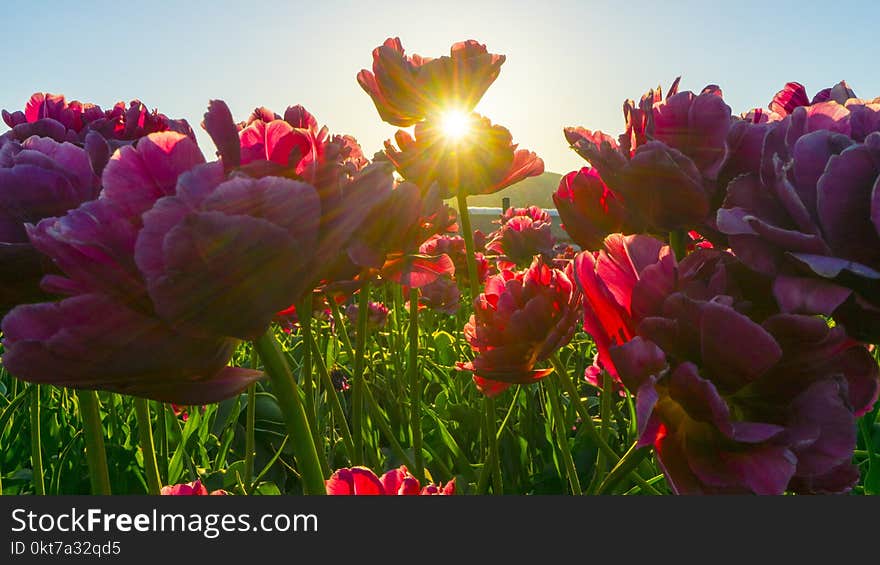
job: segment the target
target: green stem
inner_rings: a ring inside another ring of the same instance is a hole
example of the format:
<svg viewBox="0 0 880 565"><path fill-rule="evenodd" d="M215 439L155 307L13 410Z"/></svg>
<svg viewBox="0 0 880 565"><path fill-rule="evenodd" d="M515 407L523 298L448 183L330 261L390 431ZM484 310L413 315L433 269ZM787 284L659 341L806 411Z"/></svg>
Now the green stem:
<svg viewBox="0 0 880 565"><path fill-rule="evenodd" d="M607 443L609 430L609 422L611 414L611 396L613 392L613 386L610 374L603 370L603 386L600 399L600 427L599 432L601 439ZM588 492L595 492L607 468L607 459L603 451L599 450L597 454L593 477L588 487Z"/></svg>
<svg viewBox="0 0 880 565"><path fill-rule="evenodd" d="M611 489L624 478L632 473L645 458L651 454L651 447L637 447L638 443L633 443L630 448L607 475L599 486L596 492L597 494L610 493Z"/></svg>
<svg viewBox="0 0 880 565"><path fill-rule="evenodd" d="M669 243L677 261L681 261L686 255L687 233L683 230L674 230L669 233Z"/></svg>
<svg viewBox="0 0 880 565"><path fill-rule="evenodd" d="M158 402L159 413L158 422L159 429L158 438L159 448L160 483L164 484L163 477L167 480L168 476L168 464L170 459L169 455L167 427L168 427L167 414L166 406L164 402Z"/></svg>
<svg viewBox="0 0 880 565"><path fill-rule="evenodd" d="M96 392L91 390L77 390L76 394L79 401L81 417L83 421L86 446L86 454L89 470L92 494L107 495L111 494L109 475L104 443L102 422L100 417L99 400Z"/></svg>
<svg viewBox="0 0 880 565"><path fill-rule="evenodd" d="M342 440L350 461L354 452L354 445L350 429L343 409L336 390L323 359L320 354L317 342L312 333L310 343L319 373L331 402L331 409L340 426Z"/></svg>
<svg viewBox="0 0 880 565"><path fill-rule="evenodd" d="M354 362L354 372L352 386L352 431L354 443L354 450L352 461L353 465L364 465L364 383L365 357L369 296L370 289L369 283L365 283L359 293L358 312L356 334L356 346Z"/></svg>
<svg viewBox="0 0 880 565"><path fill-rule="evenodd" d="M301 398L299 388L294 379L278 343L270 329L253 343L272 382L273 390L278 401L286 422L289 435L294 444L295 456L303 483L304 494L326 494L325 484L322 467Z"/></svg>
<svg viewBox="0 0 880 565"><path fill-rule="evenodd" d="M503 484L498 451L497 432L494 399L486 396L484 400L485 420L485 433L487 444L487 451L485 459L484 470L489 468L492 472L494 494L503 494ZM471 293L471 303L472 305L479 295L479 285L478 274L475 257L475 246L473 238L473 231L470 220L466 193L460 191L457 196L459 216L462 226L463 236L465 243L469 285Z"/></svg>
<svg viewBox="0 0 880 565"><path fill-rule="evenodd" d="M467 202L467 195L460 191L457 197L459 216L462 226L463 237L465 242L468 276L472 303L479 295L479 283L475 255L475 246Z"/></svg>
<svg viewBox="0 0 880 565"><path fill-rule="evenodd" d="M249 494L253 485L255 450L255 416L256 408L255 404L256 384L252 383L247 389L246 433L245 438L245 455L243 475L243 483L246 490L246 494ZM255 348L252 352L251 369L256 369L256 352Z"/></svg>
<svg viewBox="0 0 880 565"><path fill-rule="evenodd" d="M559 401L560 392L556 382L560 375L550 375L545 380L547 388L547 393L553 413L553 423L562 458L568 478L572 493L576 495L582 495L581 487L571 452L566 429L566 418Z"/></svg>
<svg viewBox="0 0 880 565"><path fill-rule="evenodd" d="M408 365L410 392L410 414L412 441L415 463L414 475L420 482L424 483L424 459L422 451L421 406L421 386L418 367L419 328L418 310L419 300L419 289L411 288L410 293L409 348L409 356Z"/></svg>
<svg viewBox="0 0 880 565"><path fill-rule="evenodd" d="M297 312L300 323L302 335L302 364L299 382L302 386L305 403L305 409L312 436L316 444L316 450L320 453L324 452L323 441L323 435L318 432L315 385L312 368L313 364L312 351L310 345L312 331L313 295L310 291L297 306ZM321 459L324 475L330 475L329 463L323 458Z"/></svg>
<svg viewBox="0 0 880 565"><path fill-rule="evenodd" d="M356 356L350 339L339 307L334 298L328 296L327 300L330 305L332 317L333 317L335 330L337 334L341 339L348 355L351 360Z"/></svg>
<svg viewBox="0 0 880 565"><path fill-rule="evenodd" d="M550 357L550 362L560 377L560 381L568 394L584 426L584 430L590 438L606 456L607 460L613 464L617 464L620 458L617 454L600 435L586 407L581 401L574 382L556 353ZM633 470L631 474L633 479L644 491L655 495L661 494Z"/></svg>
<svg viewBox="0 0 880 565"><path fill-rule="evenodd" d="M409 458L398 441L393 431L382 415L381 411L374 398L370 389L369 385L365 382L363 387L365 403L372 413L375 423L379 430L389 443L394 452L406 466L408 470L415 468L415 464Z"/></svg>
<svg viewBox="0 0 880 565"><path fill-rule="evenodd" d="M152 430L152 426L148 400L144 398L135 397L134 402L136 415L138 426L138 433L149 494L154 495L160 494L161 488L161 483L156 455Z"/></svg>
<svg viewBox="0 0 880 565"><path fill-rule="evenodd" d="M30 422L32 467L35 494L40 495L45 495L44 474L42 460L40 418L40 386L36 384L31 384Z"/></svg>

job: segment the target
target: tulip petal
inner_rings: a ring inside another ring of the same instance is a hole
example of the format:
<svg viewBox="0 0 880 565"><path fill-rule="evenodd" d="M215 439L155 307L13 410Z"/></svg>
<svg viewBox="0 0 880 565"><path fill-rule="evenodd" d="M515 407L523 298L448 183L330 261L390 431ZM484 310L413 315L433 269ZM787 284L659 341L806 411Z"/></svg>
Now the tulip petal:
<svg viewBox="0 0 880 565"><path fill-rule="evenodd" d="M259 372L242 369L224 369L236 345L235 341L212 338L201 339L189 337L172 330L156 319L134 311L106 296L95 294L85 294L57 302L19 306L7 315L2 324L4 336L4 366L21 378L34 382L88 389L106 390L186 405L220 401L243 390L252 382L263 375Z"/></svg>

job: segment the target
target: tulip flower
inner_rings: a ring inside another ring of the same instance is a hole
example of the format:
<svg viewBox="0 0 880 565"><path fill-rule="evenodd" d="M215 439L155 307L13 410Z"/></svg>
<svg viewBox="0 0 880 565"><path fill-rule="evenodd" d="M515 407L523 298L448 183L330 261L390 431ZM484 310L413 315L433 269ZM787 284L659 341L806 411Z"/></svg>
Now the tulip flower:
<svg viewBox="0 0 880 565"><path fill-rule="evenodd" d="M608 350L613 365L624 385L635 394L640 446L653 445L665 475L675 493L737 493L780 494L786 490L801 493L847 491L858 478L858 472L851 462L855 441L855 419L873 407L880 384L877 365L865 347L846 336L841 328L830 328L822 318L780 313L769 296L771 280L744 267L734 255L713 249L697 249L679 264L662 244L638 243L650 253L638 253L632 239L627 256L638 260L621 263L621 252L608 249L607 274L603 273L604 297L585 287L586 300L595 299L597 317L620 318L631 335L620 335Z"/></svg>
<svg viewBox="0 0 880 565"><path fill-rule="evenodd" d="M540 255L546 259L552 258L555 239L551 232L551 220L548 213L536 206L526 208L509 208L504 214L501 220L502 225L497 231L490 235L490 239L486 244L486 251L500 256L516 265L528 265L536 255Z"/></svg>
<svg viewBox="0 0 880 565"><path fill-rule="evenodd" d="M101 188L100 176L110 157L111 148L128 145L151 132L175 129L193 136L185 120L175 121L155 112L150 115L139 101L133 101L127 111L121 102L113 110L105 112L95 105L67 101L63 95L36 93L30 98L24 111L2 112L4 120L12 129L0 137L0 263L0 317L17 304L33 302L50 296L39 287L42 277L55 271L50 260L36 250L28 240L24 224L36 223L45 218L59 216L83 203L97 198Z"/></svg>
<svg viewBox="0 0 880 565"><path fill-rule="evenodd" d="M472 113L467 119L466 134L460 139L453 139L446 135L439 122L433 121L418 122L412 135L400 129L395 135L396 147L389 141L385 141L386 155L405 179L423 188L431 187L435 182L439 188L441 198L449 198L461 192L470 195L495 193L528 177L541 175L544 171L544 163L535 153L517 148L509 131L504 127L492 124L488 119Z"/></svg>
<svg viewBox="0 0 880 565"><path fill-rule="evenodd" d="M383 304L378 302L368 302L367 324L369 329L380 329L384 327L386 323L389 311L387 307ZM358 304L352 303L346 308L345 313L352 327L357 327L358 311Z"/></svg>
<svg viewBox="0 0 880 565"><path fill-rule="evenodd" d="M373 61L372 72L363 69L357 76L358 83L371 97L382 119L390 124L401 127L411 126L428 116L451 108L470 113L499 74L501 65L505 62L505 56L488 53L486 46L472 40L456 43L452 46L448 57L428 58L417 55L407 56L399 38L388 38L383 45L373 50Z"/></svg>
<svg viewBox="0 0 880 565"><path fill-rule="evenodd" d="M249 119L249 124L242 128L234 122L228 107L223 101L213 100L202 123L217 147L223 169L228 173L258 179L265 177L288 178L310 186L319 199L319 207L308 212L317 214L317 243L299 262L310 257L313 262L299 273L310 272L314 275L303 284L310 290L322 282L346 279L357 274L358 262L371 266L385 258L380 251L376 252L363 242L363 235L374 212L394 197L394 184L391 172L385 163L368 164L354 138L342 135L328 136L326 128L317 128L317 119L300 106L288 107L283 118L264 108L258 108ZM204 177L202 191L223 177L216 175L212 178Z"/></svg>
<svg viewBox="0 0 880 565"><path fill-rule="evenodd" d="M133 99L130 103L118 102L112 109L104 111L97 105L75 101L68 102L63 95L38 92L32 95L23 111L10 112L2 110L3 121L12 129L6 136L22 141L33 135L48 137L60 142L84 143L89 133L93 132L109 142L112 149L131 143L151 133L173 131L195 138L187 120L173 120L155 110L150 112L142 102Z"/></svg>
<svg viewBox="0 0 880 565"><path fill-rule="evenodd" d="M590 167L585 167L577 171L570 172L562 178L556 192L552 196L562 222L562 226L576 244L586 250L598 250L607 235L623 231L631 233L632 229L624 229L627 214L625 206L619 195L612 192L601 178L597 170Z"/></svg>
<svg viewBox="0 0 880 565"><path fill-rule="evenodd" d="M455 478L445 484L434 485L433 483L421 487L419 482L407 469L405 465L387 472L379 477L369 469L365 467L355 467L338 469L326 482L327 495L455 495Z"/></svg>
<svg viewBox="0 0 880 565"><path fill-rule="evenodd" d="M506 270L488 279L484 290L474 302L475 311L464 330L465 337L477 356L472 361L458 364L459 369L472 372L478 388L487 396L495 396L513 384L530 384L549 374L553 370L534 368L537 363L547 359L557 350L568 343L573 335L579 312L580 296L567 273L550 267L536 257L528 270L517 272Z"/></svg>
<svg viewBox="0 0 880 565"><path fill-rule="evenodd" d="M618 384L621 379L610 355L610 348L625 343L635 337L636 333L632 300L632 291L645 269L667 268L672 258L667 247L657 240L649 236L612 234L605 239L603 248L596 252L584 252L577 255L573 263L573 277L583 296L584 330L593 338L597 351L592 367L588 368L585 374L586 379L595 386L602 387L601 370L607 371Z"/></svg>
<svg viewBox="0 0 880 565"><path fill-rule="evenodd" d="M855 338L875 342L880 336L880 295L876 291L880 277L880 205L872 194L880 176L880 104L849 98L843 105L833 98L806 106L796 106L786 118L773 124L765 137L761 170L737 177L730 185L722 208L717 213L717 228L727 235L732 249L750 267L775 278L774 293L781 307L787 312L832 314Z"/></svg>
<svg viewBox="0 0 880 565"><path fill-rule="evenodd" d="M229 495L224 489L219 489L209 492L204 486L199 479L192 482L166 486L162 487L159 495L176 496L180 496Z"/></svg>
<svg viewBox="0 0 880 565"><path fill-rule="evenodd" d="M166 194L173 194L179 177L223 169L203 164L203 157L194 142L181 134L165 132L144 137L135 147L128 146L117 152L104 172L102 198L85 203L61 217L45 219L27 229L31 243L54 262L63 275L49 275L43 281L43 289L66 297L59 301L20 305L3 318L4 366L23 380L87 389L107 390L186 405L203 404L222 400L243 390L250 383L262 376L259 372L225 366L238 342L224 333L195 335L162 319L150 297L148 281L138 266L136 247L146 221L141 215Z"/></svg>
<svg viewBox="0 0 880 565"><path fill-rule="evenodd" d="M454 265L455 281L463 288L468 288L469 284L468 280L467 261L465 243L463 237L456 235L437 234L425 241L419 248L419 253L430 256L445 255L449 256ZM483 283L490 272L490 263L481 252L477 252L474 257L477 266L479 283Z"/></svg>
<svg viewBox="0 0 880 565"><path fill-rule="evenodd" d="M618 142L606 134L579 128L565 128L565 136L572 148L591 163L612 194L622 202L628 217L620 220L616 211L608 219L594 212L590 219L626 223L626 228L665 234L672 231L697 229L705 235L714 234L711 211L725 189L719 178L729 153L728 136L732 121L730 108L724 103L719 87L710 84L698 94L689 91L679 92L677 78L664 100L659 89L647 92L637 107L631 100L623 106L628 129ZM598 186L594 186L589 202L598 198Z"/></svg>
<svg viewBox="0 0 880 565"><path fill-rule="evenodd" d="M22 303L33 302L48 296L39 288L40 278L52 271L51 263L36 250L27 237L26 224L38 222L44 218L62 215L67 211L95 198L100 190L100 182L92 167L88 154L85 150L69 142L60 143L50 138L33 136L22 142L7 140L0 145L0 213L0 302L0 318L12 307Z"/></svg>

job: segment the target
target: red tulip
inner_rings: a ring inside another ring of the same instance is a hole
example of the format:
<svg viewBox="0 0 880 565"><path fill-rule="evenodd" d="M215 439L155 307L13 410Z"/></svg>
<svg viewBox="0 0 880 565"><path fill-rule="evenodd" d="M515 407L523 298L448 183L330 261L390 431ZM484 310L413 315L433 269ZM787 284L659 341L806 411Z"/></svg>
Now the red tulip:
<svg viewBox="0 0 880 565"><path fill-rule="evenodd" d="M359 84L371 97L382 119L390 124L402 127L413 125L428 116L451 108L467 112L472 110L485 92L497 77L505 60L503 55L489 54L485 46L473 40L457 43L451 47L450 56L433 59L416 55L406 56L399 38L390 38L373 51L373 72L362 70L357 77Z"/></svg>
<svg viewBox="0 0 880 565"><path fill-rule="evenodd" d="M461 139L448 138L438 122L428 120L417 124L413 136L401 130L395 134L398 149L389 141L385 141L386 155L403 177L425 189L436 183L439 187L442 198L449 198L462 191L469 195L494 193L531 176L538 176L544 172L544 163L535 153L517 148L509 131L504 127L492 124L488 119L472 113L468 119L467 134Z"/></svg>
<svg viewBox="0 0 880 565"><path fill-rule="evenodd" d="M476 354L474 361L458 364L459 369L473 372L476 385L485 395L495 396L512 384L526 384L537 381L550 373L553 369L536 369L535 364L549 358L555 351L569 342L574 332L580 301L580 296L567 273L547 266L540 258L535 258L530 268L520 272L505 270L489 279L483 292L474 302L475 311L464 330L466 339Z"/></svg>
<svg viewBox="0 0 880 565"><path fill-rule="evenodd" d="M404 465L383 474L381 478L376 476L370 469L363 467L342 468L334 472L332 476L326 481L327 495L453 495L455 491L455 483L454 479L443 485L428 484L422 489L418 480L410 474Z"/></svg>

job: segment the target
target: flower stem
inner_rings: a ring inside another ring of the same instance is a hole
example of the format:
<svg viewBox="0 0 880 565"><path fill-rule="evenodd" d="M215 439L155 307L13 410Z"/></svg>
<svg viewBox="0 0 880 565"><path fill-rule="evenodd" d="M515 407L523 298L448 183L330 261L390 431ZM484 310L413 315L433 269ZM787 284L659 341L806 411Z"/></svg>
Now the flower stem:
<svg viewBox="0 0 880 565"><path fill-rule="evenodd" d="M92 494L111 495L109 475L104 443L102 422L100 416L98 393L91 390L77 390L76 394L79 401L81 417L83 421L86 446L86 451Z"/></svg>
<svg viewBox="0 0 880 565"><path fill-rule="evenodd" d="M158 405L159 414L157 423L159 427L158 431L159 455L158 459L160 467L160 484L164 483L161 477L168 478L168 463L170 459L169 455L167 431L168 424L167 417L167 410L164 402L159 402Z"/></svg>
<svg viewBox="0 0 880 565"><path fill-rule="evenodd" d="M354 443L354 452L352 456L352 464L357 465L364 465L364 384L365 356L369 294L370 290L369 283L365 283L359 292L358 312L356 334L356 346L354 362L354 372L352 386L352 431Z"/></svg>
<svg viewBox="0 0 880 565"><path fill-rule="evenodd" d="M473 236L473 231L470 220L466 193L459 191L457 197L459 217L461 221L463 236L465 243L469 285L471 293L471 305L475 302L479 295L479 283L475 255L475 246ZM486 465L491 467L493 482L493 491L497 494L503 494L503 486L498 451L497 432L494 399L486 396L484 400L485 420L485 428L487 444Z"/></svg>
<svg viewBox="0 0 880 565"><path fill-rule="evenodd" d="M550 362L559 376L562 384L574 405L586 432L590 438L606 456L608 462L615 464L619 463L620 458L617 454L600 435L586 407L581 401L574 382L556 353L550 357ZM656 495L660 493L633 470L629 471L633 479L645 492ZM603 488L600 483L599 489Z"/></svg>
<svg viewBox="0 0 880 565"><path fill-rule="evenodd" d="M149 406L147 398L134 397L134 402L136 415L138 426L138 433L149 494L154 495L160 494L161 484L155 450Z"/></svg>
<svg viewBox="0 0 880 565"><path fill-rule="evenodd" d="M316 448L319 453L323 451L322 441L324 437L318 433L317 416L315 401L315 387L312 368L312 351L309 344L312 333L312 310L313 298L312 293L308 293L297 306L296 310L300 322L302 339L302 363L299 382L302 386L305 403L305 410L312 436L316 444ZM324 474L329 474L329 469L326 460L322 459Z"/></svg>
<svg viewBox="0 0 880 565"><path fill-rule="evenodd" d="M396 438L394 433L389 425L385 420L381 411L373 396L368 383L365 382L363 387L365 403L372 413L376 425L390 445L392 450L409 469L415 468L415 464L409 458Z"/></svg>
<svg viewBox="0 0 880 565"><path fill-rule="evenodd" d="M248 495L252 487L252 483L254 470L255 448L255 402L256 384L254 383L248 386L247 393L247 402L246 423L244 473L243 482ZM256 365L255 360L256 354L255 349L252 353L251 369L256 369Z"/></svg>
<svg viewBox="0 0 880 565"><path fill-rule="evenodd" d="M681 229L669 232L669 243L677 261L681 261L686 255L686 249L687 233Z"/></svg>
<svg viewBox="0 0 880 565"><path fill-rule="evenodd" d="M254 346L272 382L274 391L285 419L289 435L294 444L295 456L303 482L303 490L305 494L326 494L324 478L322 467L301 398L299 389L271 329L254 342Z"/></svg>
<svg viewBox="0 0 880 565"><path fill-rule="evenodd" d="M651 453L651 447L639 447L636 441L607 475L597 489L596 494L609 493L612 488L621 480L633 472L644 459Z"/></svg>
<svg viewBox="0 0 880 565"><path fill-rule="evenodd" d="M419 328L418 310L419 300L419 289L411 288L410 292L409 353L408 368L410 391L410 413L412 442L415 464L414 476L424 484L424 460L422 452L421 407L421 386L418 367Z"/></svg>
<svg viewBox="0 0 880 565"><path fill-rule="evenodd" d="M581 487L571 452L566 431L566 418L559 401L560 392L556 380L562 377L558 375L550 375L545 380L547 388L547 393L553 413L553 423L561 454L568 478L572 493L576 495L582 495Z"/></svg>
<svg viewBox="0 0 880 565"><path fill-rule="evenodd" d="M318 345L313 334L310 337L310 344L320 376L323 382L331 404L331 409L335 417L339 422L343 444L350 461L354 452L354 447L351 432L343 409L336 390L325 364L319 352Z"/></svg>
<svg viewBox="0 0 880 565"><path fill-rule="evenodd" d="M457 197L459 213L466 250L467 268L468 272L469 286L471 293L471 300L474 301L479 295L479 283L475 255L475 246L467 202L467 195L460 191Z"/></svg>
<svg viewBox="0 0 880 565"><path fill-rule="evenodd" d="M334 328L337 334L341 339L346 351L350 359L354 358L355 352L346 329L344 321L338 305L332 297L328 296L328 303L330 304L331 312L334 323Z"/></svg>
<svg viewBox="0 0 880 565"><path fill-rule="evenodd" d="M609 431L609 424L611 416L611 396L613 393L613 385L610 376L607 371L602 371L603 386L600 399L600 425L599 434L603 441L607 443ZM603 450L598 450L595 464L593 477L588 487L588 492L595 492L600 483L600 479L607 470L607 459Z"/></svg>
<svg viewBox="0 0 880 565"><path fill-rule="evenodd" d="M40 386L33 383L30 387L31 391L30 422L32 465L35 494L40 495L45 495L44 474L43 470L41 444L40 413Z"/></svg>

